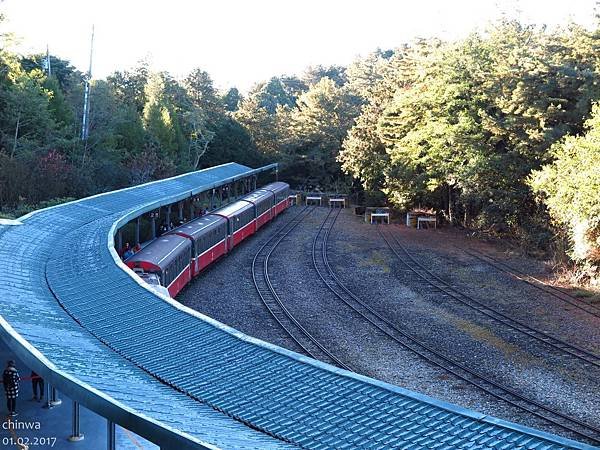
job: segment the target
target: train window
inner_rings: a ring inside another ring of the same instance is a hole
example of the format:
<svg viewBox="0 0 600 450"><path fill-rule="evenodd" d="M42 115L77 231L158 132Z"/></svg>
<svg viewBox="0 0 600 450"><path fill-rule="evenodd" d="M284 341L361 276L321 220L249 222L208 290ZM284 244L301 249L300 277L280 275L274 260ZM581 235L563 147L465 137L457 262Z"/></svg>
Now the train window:
<svg viewBox="0 0 600 450"><path fill-rule="evenodd" d="M271 203L271 196L264 198L258 203L257 208L257 216L259 216L266 212L271 207L270 203Z"/></svg>

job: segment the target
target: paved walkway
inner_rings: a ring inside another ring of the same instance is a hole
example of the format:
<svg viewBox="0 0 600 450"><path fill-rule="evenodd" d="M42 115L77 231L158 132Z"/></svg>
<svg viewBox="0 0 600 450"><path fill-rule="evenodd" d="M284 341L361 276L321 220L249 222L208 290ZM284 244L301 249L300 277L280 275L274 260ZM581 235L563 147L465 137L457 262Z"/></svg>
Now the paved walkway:
<svg viewBox="0 0 600 450"><path fill-rule="evenodd" d="M20 386L20 393L17 403L17 410L19 414L13 422L18 429L10 430L7 418L7 410L3 390L0 395L2 399L0 406L0 411L2 422L0 429L0 449L20 449L19 443L28 444L30 450L44 450L48 449L61 450L105 450L107 446L107 420L80 406L80 429L85 437L83 441L72 442L68 440L72 430L72 401L58 393L59 398L63 401L61 405L50 409L44 408L45 400L39 403L32 400L32 386L30 381L23 381ZM159 450L157 446L145 440L129 431L117 426L117 450ZM26 377L30 376L30 370L10 352L4 343L0 340L0 364L3 369L7 361L11 359L15 360L21 377Z"/></svg>

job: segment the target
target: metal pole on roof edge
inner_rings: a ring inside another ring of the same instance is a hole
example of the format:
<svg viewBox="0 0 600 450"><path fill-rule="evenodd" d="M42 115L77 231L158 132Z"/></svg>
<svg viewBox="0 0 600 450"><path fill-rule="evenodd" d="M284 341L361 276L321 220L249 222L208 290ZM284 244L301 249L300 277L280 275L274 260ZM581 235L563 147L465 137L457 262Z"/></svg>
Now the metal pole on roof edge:
<svg viewBox="0 0 600 450"><path fill-rule="evenodd" d="M80 432L80 406L78 402L74 401L73 400L72 419L72 432L71 436L67 439L71 442L78 442L84 439L84 434Z"/></svg>
<svg viewBox="0 0 600 450"><path fill-rule="evenodd" d="M116 428L115 423L107 419L107 450L116 450Z"/></svg>

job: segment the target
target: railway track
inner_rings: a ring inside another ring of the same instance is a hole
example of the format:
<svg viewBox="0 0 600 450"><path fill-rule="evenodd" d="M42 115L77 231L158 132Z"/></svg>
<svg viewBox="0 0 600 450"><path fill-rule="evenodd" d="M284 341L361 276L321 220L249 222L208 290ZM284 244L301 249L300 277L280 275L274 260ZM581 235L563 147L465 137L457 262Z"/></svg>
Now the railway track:
<svg viewBox="0 0 600 450"><path fill-rule="evenodd" d="M515 389L501 384L488 377L445 355L434 347L405 331L378 312L351 291L345 285L334 272L328 260L328 241L330 233L336 222L340 212L334 213L330 210L314 239L312 254L314 267L319 277L337 298L357 313L381 332L406 349L414 353L429 363L453 375L457 378L500 400L596 444L600 444L600 428L589 424L530 398Z"/></svg>
<svg viewBox="0 0 600 450"><path fill-rule="evenodd" d="M600 307L587 303L557 287L550 285L535 277L525 273L517 269L494 257L476 250L469 250L454 246L459 250L476 259L494 268L499 271L509 275L559 300L567 303L600 319Z"/></svg>
<svg viewBox="0 0 600 450"><path fill-rule="evenodd" d="M341 361L307 330L285 305L273 287L269 273L269 259L282 240L301 224L305 218L313 212L315 207L305 207L282 228L263 244L255 255L252 262L252 276L254 285L262 301L272 316L290 337L308 355L316 359L333 364L348 370L353 370Z"/></svg>
<svg viewBox="0 0 600 450"><path fill-rule="evenodd" d="M516 331L521 333L542 343L561 355L567 355L581 361L586 365L590 365L600 368L600 357L589 351L539 330L496 309L457 289L428 269L408 252L398 239L393 232L384 232L380 227L379 232L390 249L402 263L406 267L426 283L430 285L446 296ZM410 264L406 261L406 257L410 260Z"/></svg>

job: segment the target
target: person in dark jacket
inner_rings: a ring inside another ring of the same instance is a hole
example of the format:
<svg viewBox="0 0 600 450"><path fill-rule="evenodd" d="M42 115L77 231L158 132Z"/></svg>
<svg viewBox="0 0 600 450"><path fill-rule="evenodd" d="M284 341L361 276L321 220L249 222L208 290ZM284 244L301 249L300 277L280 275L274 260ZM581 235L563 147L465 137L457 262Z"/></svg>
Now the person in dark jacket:
<svg viewBox="0 0 600 450"><path fill-rule="evenodd" d="M15 362L11 360L12 361L8 361L6 369L4 370L2 379L7 400L7 406L9 415L13 417L17 415L16 410L16 400L18 396L19 390L19 382L20 378L17 370L15 366Z"/></svg>
<svg viewBox="0 0 600 450"><path fill-rule="evenodd" d="M31 370L31 376L33 396L32 400L40 402L43 398L44 394L44 380L35 372ZM39 390L39 397L38 394L38 388Z"/></svg>

